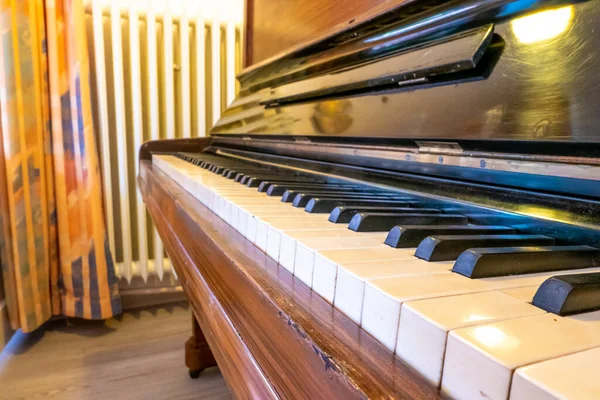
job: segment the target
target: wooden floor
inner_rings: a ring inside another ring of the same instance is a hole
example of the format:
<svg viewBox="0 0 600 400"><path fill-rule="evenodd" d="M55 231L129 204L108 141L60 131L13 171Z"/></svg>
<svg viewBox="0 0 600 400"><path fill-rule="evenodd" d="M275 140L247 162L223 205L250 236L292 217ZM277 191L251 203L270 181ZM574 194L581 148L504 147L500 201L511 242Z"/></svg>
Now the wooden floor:
<svg viewBox="0 0 600 400"><path fill-rule="evenodd" d="M191 380L184 365L184 342L190 335L191 315L186 306L172 306L127 313L118 319L112 319L105 322L87 321L54 321L39 332L28 335L17 335L0 355L0 396L1 400L14 399L227 399L232 398L218 368L206 369L198 380Z"/></svg>

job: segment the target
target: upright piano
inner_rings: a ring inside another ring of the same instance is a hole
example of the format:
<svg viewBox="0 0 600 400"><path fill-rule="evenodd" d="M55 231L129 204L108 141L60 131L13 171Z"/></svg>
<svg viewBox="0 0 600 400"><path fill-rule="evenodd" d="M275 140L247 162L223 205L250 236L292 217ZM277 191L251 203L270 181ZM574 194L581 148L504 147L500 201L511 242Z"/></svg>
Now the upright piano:
<svg viewBox="0 0 600 400"><path fill-rule="evenodd" d="M193 334L186 344L186 363L193 378L203 369L217 363L236 398L352 399L356 398L561 399L597 399L600 395L600 117L600 5L597 1L519 0L407 0L371 10L332 28L324 34L245 69L238 77L241 91L206 138L149 141L140 148L139 188L193 310Z"/></svg>

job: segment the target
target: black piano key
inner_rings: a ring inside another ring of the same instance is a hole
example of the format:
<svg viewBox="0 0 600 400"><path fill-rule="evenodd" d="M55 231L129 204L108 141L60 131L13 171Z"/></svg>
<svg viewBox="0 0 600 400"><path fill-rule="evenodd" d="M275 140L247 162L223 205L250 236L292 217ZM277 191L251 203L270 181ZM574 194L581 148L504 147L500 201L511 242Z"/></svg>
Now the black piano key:
<svg viewBox="0 0 600 400"><path fill-rule="evenodd" d="M312 196L319 196L326 195L343 193L350 194L355 194L368 193L361 191L357 190L351 187L337 187L325 186L322 188L297 188L289 187L283 192L282 196L281 201L287 203L292 203L296 196L302 194ZM273 191L274 195L278 195L279 190L277 188L277 192Z"/></svg>
<svg viewBox="0 0 600 400"><path fill-rule="evenodd" d="M564 275L552 277L543 282L538 289L533 299L532 304L544 310L561 316L594 311L600 309L600 273L585 273L581 274Z"/></svg>
<svg viewBox="0 0 600 400"><path fill-rule="evenodd" d="M285 184L273 184L268 188L266 192L268 196L281 196L289 192L286 196L286 199L290 197L293 199L299 193L307 192L324 194L331 190L332 191L359 192L356 188L348 185L334 184L323 182L315 182L311 183Z"/></svg>
<svg viewBox="0 0 600 400"><path fill-rule="evenodd" d="M255 176L248 176L248 178L245 183L246 186L250 187L254 187L258 188L263 181L268 180L273 180L284 179L281 177L265 177L263 178Z"/></svg>
<svg viewBox="0 0 600 400"><path fill-rule="evenodd" d="M317 184L321 182L315 180L304 178L300 178L296 179L292 178L287 178L279 180L265 180L261 182L258 186L258 191L263 193L267 191L269 187L275 184L284 185L298 185L304 184L308 185L311 184Z"/></svg>
<svg viewBox="0 0 600 400"><path fill-rule="evenodd" d="M314 199L341 199L342 197L338 194L332 191L325 193L314 192L316 193L308 192L303 192L298 194L294 197L292 202L292 206L300 208L306 207L309 202ZM378 199L379 194L365 193L358 193L351 196L344 196L343 198L344 200L359 199Z"/></svg>
<svg viewBox="0 0 600 400"><path fill-rule="evenodd" d="M461 215L429 214L396 214L392 213L386 214L381 214L359 213L354 216L350 222L348 228L357 232L376 232L389 230L398 225L467 225L468 221L467 217Z"/></svg>
<svg viewBox="0 0 600 400"><path fill-rule="evenodd" d="M245 175L243 176L242 176L239 182L240 183L243 185L247 185L247 181L251 178L251 175Z"/></svg>
<svg viewBox="0 0 600 400"><path fill-rule="evenodd" d="M388 234L384 243L395 248L410 248L415 247L425 238L432 235L475 235L498 234L512 234L516 232L514 228L503 226L479 226L475 225L441 226L437 225L425 226L411 226L406 225L393 227Z"/></svg>
<svg viewBox="0 0 600 400"><path fill-rule="evenodd" d="M293 175L286 175L280 174L282 175L266 174L262 173L262 174L251 173L249 174L245 174L244 184L247 185L250 180L256 181L256 182L254 187L259 187L260 183L266 180L277 181L289 180L295 176Z"/></svg>
<svg viewBox="0 0 600 400"><path fill-rule="evenodd" d="M229 179L233 179L237 173L237 169L235 168L230 167L230 168L225 169L222 173L223 176Z"/></svg>
<svg viewBox="0 0 600 400"><path fill-rule="evenodd" d="M315 196L319 196L328 195L337 192L334 190L325 190L327 189L319 190L308 190L296 189L292 189L284 192L282 196L281 201L287 203L293 203L298 196L298 200L295 207L301 206L304 207L309 200ZM303 205L300 205L302 201Z"/></svg>
<svg viewBox="0 0 600 400"><path fill-rule="evenodd" d="M240 172L238 172L235 177L234 180L234 182L236 182L240 183L240 181L245 175L244 173Z"/></svg>
<svg viewBox="0 0 600 400"><path fill-rule="evenodd" d="M358 192L348 191L348 189L330 189L328 192L310 193L310 197L298 197L303 200L300 202L296 202L297 206L293 207L304 207L310 200L315 197L324 197L328 198L331 197L346 198L369 199L374 199L379 198L374 195ZM293 203L296 197L300 196L303 192L297 193L300 191L293 191L291 195L288 190L281 196L281 201L285 203Z"/></svg>
<svg viewBox="0 0 600 400"><path fill-rule="evenodd" d="M264 177L259 177L253 176L246 182L246 186L250 187L254 187L258 188L263 182L268 182L269 184L278 183L283 183L306 182L314 182L316 181L305 178L298 177L293 175L288 176L280 175L282 176ZM264 190L269 186L265 187L263 184Z"/></svg>
<svg viewBox="0 0 600 400"><path fill-rule="evenodd" d="M596 267L600 266L600 250L589 246L550 246L540 247L533 246L529 247L474 248L467 250L460 255L454 265L452 271L473 279L523 274Z"/></svg>
<svg viewBox="0 0 600 400"><path fill-rule="evenodd" d="M208 170L212 172L218 165L217 163L212 162L208 162L206 168Z"/></svg>
<svg viewBox="0 0 600 400"><path fill-rule="evenodd" d="M457 235L443 236L431 236L424 239L416 249L415 256L428 261L442 261L455 260L463 252L472 248L497 247L518 246L551 246L555 244L555 239L547 236L539 235Z"/></svg>
<svg viewBox="0 0 600 400"><path fill-rule="evenodd" d="M530 222L529 218L517 215L510 214L496 213L497 214L489 213L478 213L474 214L468 213L470 214L465 214L469 219L472 224L483 225L507 225L516 226L526 224Z"/></svg>
<svg viewBox="0 0 600 400"><path fill-rule="evenodd" d="M234 179L238 173L237 171L232 169L233 170L229 170L227 174L224 176L228 179Z"/></svg>
<svg viewBox="0 0 600 400"><path fill-rule="evenodd" d="M336 207L343 206L364 206L399 207L403 207L407 206L406 198L383 196L378 196L373 197L363 196L355 196L346 199L340 198L326 198L320 197L311 199L307 204L305 208L305 212L312 213L331 213Z"/></svg>
<svg viewBox="0 0 600 400"><path fill-rule="evenodd" d="M260 178L264 180L265 179L281 179L281 176L277 176L269 175L267 176L250 173L244 173L240 178L238 182L246 186L249 180L254 178L255 179Z"/></svg>
<svg viewBox="0 0 600 400"><path fill-rule="evenodd" d="M280 182L263 181L259 187L259 191L263 191L270 196L280 196L289 188L308 191L325 191L329 188L336 190L344 189L347 187L337 184L331 184L326 182L315 180L308 180L306 181ZM263 187L267 186L266 189Z"/></svg>
<svg viewBox="0 0 600 400"><path fill-rule="evenodd" d="M240 182L243 177L246 177L247 179L252 176L257 176L263 174L265 174L265 171L246 170L242 170L236 175L235 180L236 182Z"/></svg>
<svg viewBox="0 0 600 400"><path fill-rule="evenodd" d="M299 206L304 207L312 198L319 197L340 197L349 198L353 196L366 196L373 197L380 196L380 193L367 191L350 187L328 185L321 188L291 188L283 193L281 201L283 202L292 203L298 198L296 202Z"/></svg>
<svg viewBox="0 0 600 400"><path fill-rule="evenodd" d="M496 226L466 225L444 226L436 225L424 226L416 225L411 226L405 225L403 226L396 226L392 228L385 239L384 243L391 247L402 249L416 247L424 239L429 236L434 235L492 235L511 234L516 232L516 229L508 226Z"/></svg>
<svg viewBox="0 0 600 400"><path fill-rule="evenodd" d="M305 207L305 211L311 213L329 213L338 206L349 205L359 206L368 204L383 206L394 206L399 207L398 203L405 204L406 199L402 198L396 198L389 195L376 194L372 193L360 193L342 197L336 194L324 195L311 195L299 194L294 200L292 204L295 207Z"/></svg>
<svg viewBox="0 0 600 400"><path fill-rule="evenodd" d="M406 203L406 206L402 207L388 207L360 206L346 206L336 207L331 213L329 217L329 221L335 223L349 223L355 214L367 212L368 213L406 213L435 214L439 214L442 212L438 209L426 208L420 208L408 207L414 203Z"/></svg>

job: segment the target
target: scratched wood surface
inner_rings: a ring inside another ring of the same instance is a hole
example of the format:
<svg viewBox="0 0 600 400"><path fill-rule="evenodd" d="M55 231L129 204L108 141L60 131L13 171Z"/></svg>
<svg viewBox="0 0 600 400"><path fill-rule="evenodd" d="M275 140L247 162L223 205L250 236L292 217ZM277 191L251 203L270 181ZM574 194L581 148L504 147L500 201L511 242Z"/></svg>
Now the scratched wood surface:
<svg viewBox="0 0 600 400"><path fill-rule="evenodd" d="M140 165L139 185L151 215L165 243L197 318L224 376L236 396L261 393L262 397L307 398L439 398L439 392L361 329L273 261L149 162L143 160ZM170 149L177 148L176 143L170 143Z"/></svg>

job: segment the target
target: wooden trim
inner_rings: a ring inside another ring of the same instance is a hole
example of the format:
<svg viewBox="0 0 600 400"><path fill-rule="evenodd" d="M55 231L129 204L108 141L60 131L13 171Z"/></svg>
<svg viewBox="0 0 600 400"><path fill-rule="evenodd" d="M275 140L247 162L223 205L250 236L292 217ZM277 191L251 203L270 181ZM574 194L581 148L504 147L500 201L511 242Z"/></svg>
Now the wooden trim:
<svg viewBox="0 0 600 400"><path fill-rule="evenodd" d="M245 0L244 5L243 37L242 39L243 47L243 69L246 69L252 65L253 61L253 40L254 18L254 0Z"/></svg>
<svg viewBox="0 0 600 400"><path fill-rule="evenodd" d="M160 183L148 181L155 175L147 175L147 170L150 163L142 160L138 181L145 203L165 246L168 250L172 264L176 270L181 283L190 301L190 305L214 356L226 380L234 395L238 398L252 398L277 399L276 394L244 342L240 340L236 329L222 307L198 268L199 263L193 255L189 254L178 235L182 233L179 229L174 230L171 224L173 214L176 210L175 199L169 195L160 187ZM163 176L163 183L168 184L167 178Z"/></svg>
<svg viewBox="0 0 600 400"><path fill-rule="evenodd" d="M10 323L8 317L8 312L5 300L0 300L0 352L3 350L5 346L11 338L14 333L10 326Z"/></svg>
<svg viewBox="0 0 600 400"><path fill-rule="evenodd" d="M160 171L146 161L141 161L139 185L149 210L166 245L183 287L218 363L234 393L240 397L254 388L264 395L258 397L306 398L439 398L439 392L374 339L282 268Z"/></svg>
<svg viewBox="0 0 600 400"><path fill-rule="evenodd" d="M181 286L173 286L175 287L154 288L119 289L119 293L121 298L122 307L124 311L128 311L137 309L181 303L182 302L187 302L187 299Z"/></svg>
<svg viewBox="0 0 600 400"><path fill-rule="evenodd" d="M252 72L272 64L285 58L302 52L308 48L315 45L326 41L332 37L345 31L351 30L376 18L400 8L416 1L417 0L389 0L370 8L365 12L357 15L348 21L343 22L332 26L327 30L322 32L317 36L312 36L307 39L272 56L262 60L254 64L250 63L245 65L245 67L238 76L239 78ZM245 38L246 42L252 42L254 26L251 21L245 33L249 39ZM252 43L246 45L246 49L252 49ZM250 16L253 18L255 14L245 14L246 18Z"/></svg>
<svg viewBox="0 0 600 400"><path fill-rule="evenodd" d="M151 160L151 152L174 152L178 151L191 152L201 152L210 142L210 137L206 137L204 138L197 138L157 140L146 141L140 148L139 153L139 158L140 162L143 160Z"/></svg>

